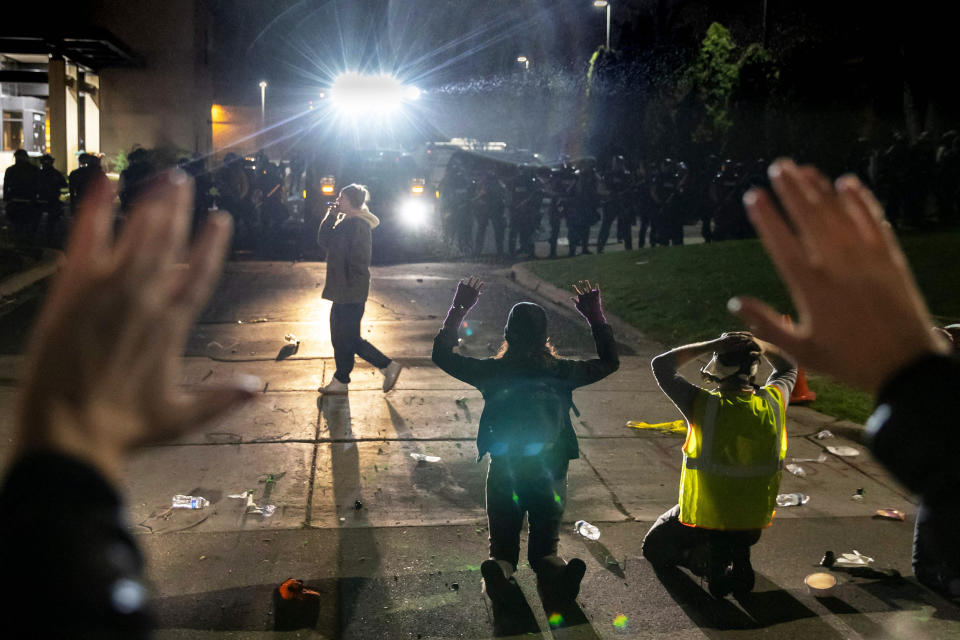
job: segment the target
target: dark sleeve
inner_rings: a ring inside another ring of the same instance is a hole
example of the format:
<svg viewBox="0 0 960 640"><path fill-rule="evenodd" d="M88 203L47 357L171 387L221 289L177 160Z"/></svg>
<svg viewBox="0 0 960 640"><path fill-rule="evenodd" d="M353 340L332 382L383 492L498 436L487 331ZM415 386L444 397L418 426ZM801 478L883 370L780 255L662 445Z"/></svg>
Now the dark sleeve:
<svg viewBox="0 0 960 640"><path fill-rule="evenodd" d="M490 368L490 360L473 358L454 353L453 348L458 342L456 329L441 329L435 338L432 353L432 360L440 369L457 379L476 387L480 387L487 376Z"/></svg>
<svg viewBox="0 0 960 640"><path fill-rule="evenodd" d="M960 438L956 424L960 416L960 360L954 357L930 354L919 359L898 370L882 387L877 399L877 407L867 424L866 433L869 445L877 459L886 466L900 482L923 497L924 503L934 507L940 504L956 504L960 481L960 466L952 457L960 451Z"/></svg>
<svg viewBox="0 0 960 640"><path fill-rule="evenodd" d="M563 376L574 388L594 383L608 376L619 368L619 360L616 345L610 325L606 324L598 324L591 327L596 346L598 358L583 361L569 360L563 360L564 372Z"/></svg>
<svg viewBox="0 0 960 640"><path fill-rule="evenodd" d="M147 592L142 580L143 560L125 525L121 501L112 486L93 468L73 458L52 453L33 453L21 457L13 463L0 489L0 558L3 605L20 621L29 624L35 637L147 638L152 622L147 606Z"/></svg>
<svg viewBox="0 0 960 640"><path fill-rule="evenodd" d="M661 389L677 407L688 421L692 420L694 403L698 394L702 391L701 388L691 383L681 376L673 364L673 358L668 356L669 352L656 357L651 361L651 365L655 379Z"/></svg>
<svg viewBox="0 0 960 640"><path fill-rule="evenodd" d="M347 256L347 266L348 274L357 274L368 275L371 256L372 244L372 234L369 225L364 221L357 219L352 223L354 227L350 236L350 244Z"/></svg>
<svg viewBox="0 0 960 640"><path fill-rule="evenodd" d="M336 219L336 215L329 209L318 227L317 240L317 245L322 248L326 249L329 243L333 225Z"/></svg>

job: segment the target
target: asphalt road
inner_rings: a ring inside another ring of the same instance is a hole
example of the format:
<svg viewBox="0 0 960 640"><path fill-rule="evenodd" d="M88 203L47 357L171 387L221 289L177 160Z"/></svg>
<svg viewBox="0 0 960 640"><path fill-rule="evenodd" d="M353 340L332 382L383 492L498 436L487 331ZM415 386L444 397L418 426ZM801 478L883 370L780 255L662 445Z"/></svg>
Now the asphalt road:
<svg viewBox="0 0 960 640"><path fill-rule="evenodd" d="M803 491L812 497L806 506L782 510L753 552L759 583L750 599L714 601L696 578L682 570L658 575L639 553L642 537L654 519L676 501L682 437L625 427L625 421L666 422L680 417L652 381L648 362L661 346L645 342L621 344L622 370L574 396L582 415L575 422L584 455L571 463L561 554L583 557L589 567L577 605L560 612L542 604L530 568L522 565L518 577L526 599L512 611L494 610L480 592L479 563L487 556L483 490L485 464L477 464L474 438L482 404L478 393L437 370L429 360L430 348L459 277L478 274L488 284L462 335L462 352L484 358L499 347L507 311L517 300L539 300L549 311L551 338L565 356L590 357L594 346L586 323L570 307L531 294L511 280L509 268L487 264L413 264L376 268L363 326L364 336L406 367L394 392L382 394L380 373L359 361L348 397L322 398L315 389L330 380L333 366L328 327L329 302L322 300L323 263L232 263L189 340L182 383L191 389L220 384L242 375L258 375L264 388L259 402L175 443L148 448L129 462L124 483L132 529L147 555L162 638L314 637L319 638L480 638L529 634L547 638L755 638L944 638L960 636L960 609L914 582L909 559L914 507L909 495L888 477L857 441L861 427L792 407L789 428L791 457L817 457L825 443L812 436L826 426L837 435L830 442L855 446L862 455L804 464L806 477L786 476L782 491ZM1 320L0 455L9 449L13 393L24 335L35 305L27 304ZM827 548L839 553L856 549L876 559L871 570L855 574L838 570L839 585L832 597L814 598L802 584ZM309 612L310 629L276 633L277 618L289 619L273 605L273 588L294 576L321 593L318 610ZM197 511L169 510L171 496L180 493L206 496L211 506ZM602 529L595 543L573 533L573 521L585 518ZM899 508L908 514L907 523L874 518L877 508ZM273 515L249 512L245 499L229 497L250 491L256 506L274 505ZM283 345L288 332L302 341L295 354ZM416 462L410 453L439 456L440 462ZM864 501L849 499L861 487Z"/></svg>

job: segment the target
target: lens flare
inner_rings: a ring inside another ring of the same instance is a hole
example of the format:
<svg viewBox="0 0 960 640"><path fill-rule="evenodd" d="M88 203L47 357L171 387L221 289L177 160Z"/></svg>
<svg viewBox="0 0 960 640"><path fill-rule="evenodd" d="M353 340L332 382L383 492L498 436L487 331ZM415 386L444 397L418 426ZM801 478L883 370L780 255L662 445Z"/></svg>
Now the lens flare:
<svg viewBox="0 0 960 640"><path fill-rule="evenodd" d="M564 620L563 616L559 613L553 613L549 616L548 620L551 627L559 627L563 624Z"/></svg>
<svg viewBox="0 0 960 640"><path fill-rule="evenodd" d="M620 614L615 617L613 621L613 625L616 629L621 630L626 629L628 621L628 617L624 614Z"/></svg>

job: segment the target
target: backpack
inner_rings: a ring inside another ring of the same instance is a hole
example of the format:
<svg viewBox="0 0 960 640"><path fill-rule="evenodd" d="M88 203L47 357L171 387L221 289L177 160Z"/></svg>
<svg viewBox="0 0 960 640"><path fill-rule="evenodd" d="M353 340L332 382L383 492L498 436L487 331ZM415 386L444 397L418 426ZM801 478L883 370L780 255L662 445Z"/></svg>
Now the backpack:
<svg viewBox="0 0 960 640"><path fill-rule="evenodd" d="M570 394L542 379L523 379L502 387L485 397L484 413L489 416L488 426L490 443L489 451L492 456L533 456L550 450L558 441L562 432L566 426L572 404Z"/></svg>

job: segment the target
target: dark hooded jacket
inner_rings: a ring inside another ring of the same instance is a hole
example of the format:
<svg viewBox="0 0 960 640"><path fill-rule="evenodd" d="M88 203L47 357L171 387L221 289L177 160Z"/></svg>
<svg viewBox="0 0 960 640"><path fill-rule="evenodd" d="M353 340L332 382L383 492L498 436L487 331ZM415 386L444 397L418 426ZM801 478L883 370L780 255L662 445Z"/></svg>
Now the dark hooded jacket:
<svg viewBox="0 0 960 640"><path fill-rule="evenodd" d="M598 358L583 361L545 356L541 358L505 355L501 358L477 359L454 353L453 348L458 342L457 332L452 329L442 329L435 339L432 355L433 362L446 373L477 388L484 397L485 405L480 418L477 440L479 462L487 452L495 453L496 439L493 426L510 417L499 414L511 412L510 402L490 402L490 398L501 398L530 382L551 387L568 403L568 409L562 412L562 424L556 425L557 441L550 444L559 448L570 459L579 458L579 450L576 437L569 415L569 409L572 405L572 390L599 381L618 369L619 361L611 328L607 323L592 327ZM522 397L515 400L518 404L524 401Z"/></svg>

